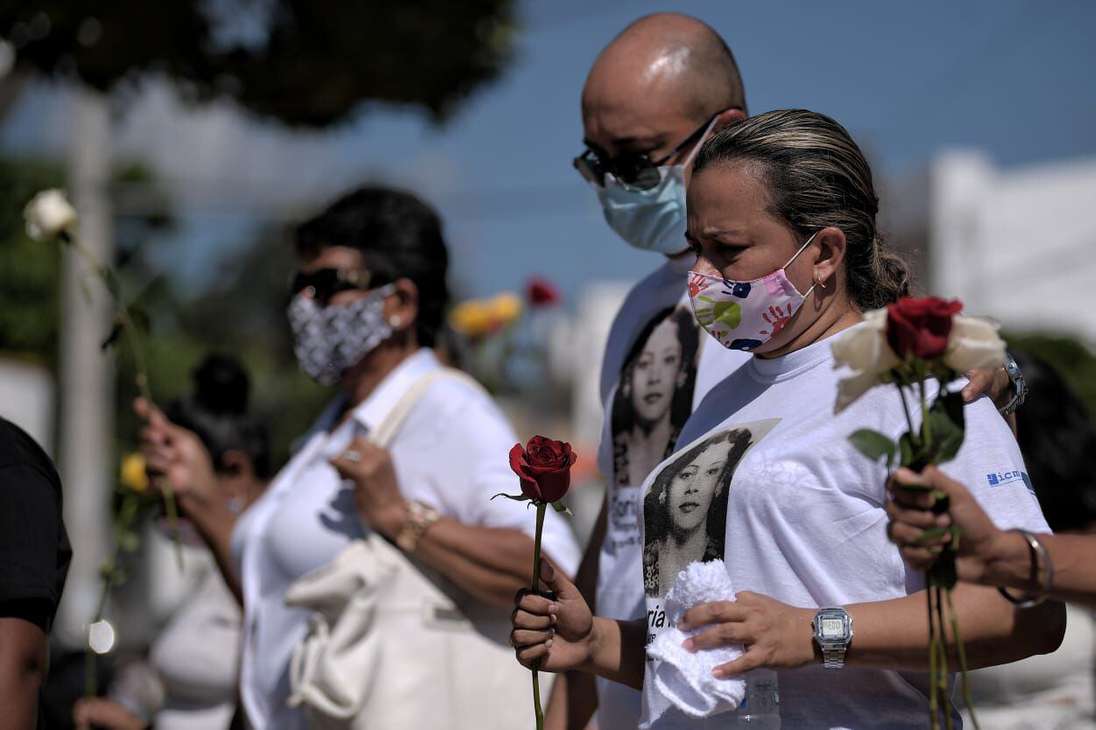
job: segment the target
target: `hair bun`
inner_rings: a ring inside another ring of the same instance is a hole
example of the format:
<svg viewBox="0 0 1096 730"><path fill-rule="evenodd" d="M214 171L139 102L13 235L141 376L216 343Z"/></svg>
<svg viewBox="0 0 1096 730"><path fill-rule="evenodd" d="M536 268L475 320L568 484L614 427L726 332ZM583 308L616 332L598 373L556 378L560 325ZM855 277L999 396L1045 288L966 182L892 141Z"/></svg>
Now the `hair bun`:
<svg viewBox="0 0 1096 730"><path fill-rule="evenodd" d="M247 412L249 396L249 379L241 363L234 357L222 355L208 355L193 372L194 391L193 398L196 404L213 414L234 414L241 415Z"/></svg>

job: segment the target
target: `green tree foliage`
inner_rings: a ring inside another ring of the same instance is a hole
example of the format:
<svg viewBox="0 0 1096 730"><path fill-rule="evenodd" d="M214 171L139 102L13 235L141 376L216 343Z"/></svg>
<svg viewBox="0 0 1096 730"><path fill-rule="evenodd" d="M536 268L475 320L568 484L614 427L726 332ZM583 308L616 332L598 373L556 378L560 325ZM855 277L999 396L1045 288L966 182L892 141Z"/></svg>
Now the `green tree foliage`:
<svg viewBox="0 0 1096 730"><path fill-rule="evenodd" d="M476 88L497 77L512 54L512 0L417 0L413 2L360 2L336 0L121 0L93 3L76 0L0 0L0 35L16 45L18 65L64 78L76 78L103 92L148 73L165 74L175 80L184 97L198 101L218 97L230 97L257 114L292 125L320 127L344 120L367 100L419 106L442 121Z"/></svg>
<svg viewBox="0 0 1096 730"><path fill-rule="evenodd" d="M53 244L33 241L25 234L22 212L26 202L40 189L57 186L63 174L59 167L43 162L0 159L0 350L10 356L22 357L44 364L54 364L59 331L59 306L58 289L60 266L59 249Z"/></svg>

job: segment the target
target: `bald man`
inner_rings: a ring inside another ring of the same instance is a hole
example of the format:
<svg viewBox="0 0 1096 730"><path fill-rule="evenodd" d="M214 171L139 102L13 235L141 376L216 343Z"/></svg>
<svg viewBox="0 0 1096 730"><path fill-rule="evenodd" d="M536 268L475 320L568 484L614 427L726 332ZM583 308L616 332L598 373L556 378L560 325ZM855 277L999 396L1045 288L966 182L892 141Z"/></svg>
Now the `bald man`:
<svg viewBox="0 0 1096 730"><path fill-rule="evenodd" d="M631 246L663 255L663 263L631 290L613 324L602 365L600 392L606 415L599 457L600 468L609 481L606 497L580 571L578 584L598 614L625 620L644 616L639 489L650 470L672 452L682 424L709 389L749 358L748 354L721 348L698 328L686 296L686 276L695 259L686 243L685 187L694 154L714 130L746 118L745 94L735 59L723 39L705 23L681 14L661 13L640 18L615 38L596 59L582 92L582 110L585 149L574 164L597 195L609 226ZM596 709L599 730L635 730L640 716L640 693L622 685L598 680L596 694L592 677L573 673L557 683L547 713L547 728L582 730Z"/></svg>
<svg viewBox="0 0 1096 730"><path fill-rule="evenodd" d="M687 274L695 259L686 246L685 188L696 151L713 131L747 117L744 87L733 54L721 37L703 22L674 12L645 16L624 29L597 57L582 92L582 110L585 150L574 163L598 197L608 225L631 246L664 255L663 263L630 291L612 325L602 366L600 392L605 412L598 466L608 479L607 494L576 581L596 615L632 621L645 615L639 490L648 473L673 451L682 424L710 389L749 359L749 353L725 349L702 332L693 318L687 294ZM554 686L545 723L552 730L583 730L596 710L599 730L635 730L641 711L640 692L599 678L596 685L590 676L571 672ZM974 373L963 395L970 401L985 392L1009 400L1009 376L1003 370Z"/></svg>

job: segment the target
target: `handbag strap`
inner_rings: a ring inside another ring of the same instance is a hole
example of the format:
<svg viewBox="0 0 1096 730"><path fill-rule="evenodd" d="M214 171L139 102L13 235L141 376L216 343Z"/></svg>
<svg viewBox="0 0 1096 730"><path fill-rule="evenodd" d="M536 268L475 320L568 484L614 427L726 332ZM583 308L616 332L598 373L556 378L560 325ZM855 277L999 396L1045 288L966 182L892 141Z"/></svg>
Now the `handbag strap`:
<svg viewBox="0 0 1096 730"><path fill-rule="evenodd" d="M450 367L443 367L425 374L416 380L392 407L378 426L367 434L367 439L385 449L399 431L410 412L432 384L439 379L448 378L464 382L482 392L482 385L463 372Z"/></svg>

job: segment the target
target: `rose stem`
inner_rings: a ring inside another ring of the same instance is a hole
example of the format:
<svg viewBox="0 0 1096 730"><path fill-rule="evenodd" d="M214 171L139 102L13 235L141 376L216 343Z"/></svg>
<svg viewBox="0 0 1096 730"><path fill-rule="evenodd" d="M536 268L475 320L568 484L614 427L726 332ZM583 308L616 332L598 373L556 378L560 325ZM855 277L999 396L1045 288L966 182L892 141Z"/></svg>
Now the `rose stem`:
<svg viewBox="0 0 1096 730"><path fill-rule="evenodd" d="M946 730L953 730L953 723L951 711L951 701L947 692L949 675L947 654L948 650L946 630L943 615L943 604L942 595L945 589L938 584L935 589L935 600L937 615L937 623L942 664L939 674L939 687L942 698L948 699L943 707Z"/></svg>
<svg viewBox="0 0 1096 730"><path fill-rule="evenodd" d="M537 511L534 544L534 556L532 582L532 590L534 594L539 594L539 589L541 565L541 539L547 504L543 502L536 502ZM538 670L534 667L531 671L536 726L537 730L543 730L544 720L541 702Z"/></svg>
<svg viewBox="0 0 1096 730"><path fill-rule="evenodd" d="M927 592L928 603L930 671L929 702L930 707L931 729L937 730L939 726L938 721L938 703L936 677L938 669L937 664L937 640L932 598L932 589L931 579L926 574L928 585Z"/></svg>
<svg viewBox="0 0 1096 730"><path fill-rule="evenodd" d="M950 589L946 593L947 609L956 646L960 667L960 679L962 696L970 714L971 720L975 730L980 730L970 692L968 677L968 669L964 645L960 637L958 621L953 603L952 593Z"/></svg>
<svg viewBox="0 0 1096 730"><path fill-rule="evenodd" d="M118 516L115 531L115 542L109 561L103 565L103 584L95 613L89 627L99 622L103 618L106 606L116 575L116 568L119 555L121 551L121 542L119 534L130 526L136 514L137 505L135 500L131 497L127 497ZM96 653L91 647L89 634L87 651L85 655L85 696L90 698L97 696Z"/></svg>
<svg viewBox="0 0 1096 730"><path fill-rule="evenodd" d="M918 384L922 416L922 427L921 432L923 448L928 449L930 445L931 435L931 427L928 415L928 409L926 395L925 380L920 380Z"/></svg>
<svg viewBox="0 0 1096 730"><path fill-rule="evenodd" d="M901 383L896 380L895 385L899 392L901 402L907 423L909 428L909 432L912 437L916 430L913 423L909 407L905 399L905 392Z"/></svg>
<svg viewBox="0 0 1096 730"><path fill-rule="evenodd" d="M149 406L153 405L143 353L137 338L132 319L127 309L120 300L120 285L112 270L101 263L92 251L83 246L77 238L66 235L61 239L70 244L99 276L115 304L115 316L121 320L121 329L133 357L136 374L135 380L141 396ZM167 518L174 545L177 565L181 572L184 568L178 522L178 512L173 488L166 480L158 479L156 485L163 495Z"/></svg>

